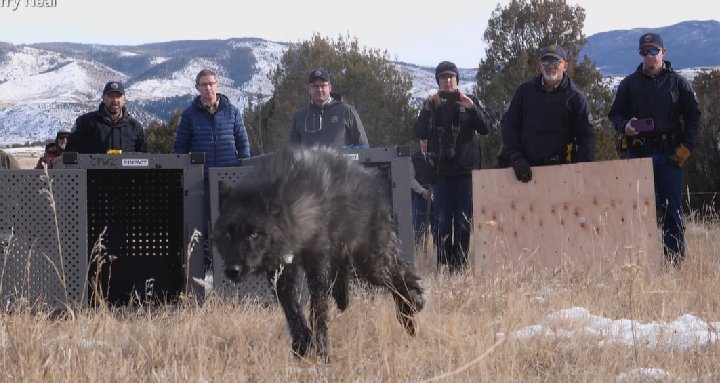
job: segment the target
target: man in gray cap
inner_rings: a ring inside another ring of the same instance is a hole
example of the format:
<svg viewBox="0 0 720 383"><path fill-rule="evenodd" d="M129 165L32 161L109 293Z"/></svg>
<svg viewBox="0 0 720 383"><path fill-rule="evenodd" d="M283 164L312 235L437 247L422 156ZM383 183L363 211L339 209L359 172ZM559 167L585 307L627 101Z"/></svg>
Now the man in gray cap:
<svg viewBox="0 0 720 383"><path fill-rule="evenodd" d="M540 74L518 86L507 110L501 119L501 130L503 147L499 160L501 166L511 166L518 180L525 183L532 180L531 166L541 166L593 161L595 156L595 140L594 131L590 121L590 109L585 95L576 86L566 73L568 56L560 45L551 45L541 50L538 66Z"/></svg>
<svg viewBox="0 0 720 383"><path fill-rule="evenodd" d="M308 78L308 90L310 97L309 104L294 113L289 140L290 144L301 144L307 146L321 145L337 148L364 148L369 147L368 141L364 127L354 107L344 102L339 94L330 93L332 89L329 72L321 67L310 71Z"/></svg>
<svg viewBox="0 0 720 383"><path fill-rule="evenodd" d="M682 166L689 157L697 142L700 117L700 111L697 98L690 82L672 69L670 61L664 60L666 50L661 36L655 33L645 33L639 39L638 52L642 61L635 72L624 78L619 85L608 116L617 131L627 143L627 154L629 158L650 157L653 162L654 179L656 198L656 206L662 225L665 258L669 264L678 265L684 259L685 251L684 224L681 216Z"/></svg>
<svg viewBox="0 0 720 383"><path fill-rule="evenodd" d="M74 128L69 137L65 150L67 152L75 152L87 154L105 154L109 152L147 152L143 126L130 115L124 106L126 99L123 83L116 81L111 81L105 84L102 95L102 101L99 106L98 110L84 114L77 118Z"/></svg>

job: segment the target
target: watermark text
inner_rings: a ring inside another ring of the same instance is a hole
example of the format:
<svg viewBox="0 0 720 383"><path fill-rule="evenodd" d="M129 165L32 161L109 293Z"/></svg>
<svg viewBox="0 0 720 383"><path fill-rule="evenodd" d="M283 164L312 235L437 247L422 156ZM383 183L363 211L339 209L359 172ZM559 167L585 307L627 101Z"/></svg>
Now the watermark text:
<svg viewBox="0 0 720 383"><path fill-rule="evenodd" d="M13 11L24 8L53 8L57 7L57 0L0 0L0 9L9 9Z"/></svg>

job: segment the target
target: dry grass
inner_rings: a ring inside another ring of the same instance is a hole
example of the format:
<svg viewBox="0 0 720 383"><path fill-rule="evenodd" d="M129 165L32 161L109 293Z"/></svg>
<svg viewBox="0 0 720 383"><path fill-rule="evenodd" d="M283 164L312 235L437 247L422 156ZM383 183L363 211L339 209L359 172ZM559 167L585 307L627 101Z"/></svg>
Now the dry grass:
<svg viewBox="0 0 720 383"><path fill-rule="evenodd" d="M289 336L281 310L276 304L266 307L250 303L232 304L212 296L202 305L191 302L165 307L145 307L121 310L85 309L75 313L74 318L52 318L50 314L22 310L0 316L0 381L97 382L101 381L214 382L228 381L351 382L481 381L494 382L608 382L636 368L660 368L670 373L673 381L717 381L720 368L720 350L717 344L688 350L617 346L603 346L587 335L561 340L538 337L523 340L498 336L541 321L546 314L565 308L581 306L602 317L668 322L687 312L710 322L720 319L720 270L718 263L719 227L694 225L688 230L690 256L681 270L671 269L644 283L632 269L618 267L602 277L590 280L580 271L568 271L553 278L527 273L479 277L469 273L457 276L424 272L428 305L418 316L419 328L417 337L408 337L395 318L391 297L357 289L347 312L332 311L330 327L330 363L324 364L313 359L301 360L291 355Z"/></svg>

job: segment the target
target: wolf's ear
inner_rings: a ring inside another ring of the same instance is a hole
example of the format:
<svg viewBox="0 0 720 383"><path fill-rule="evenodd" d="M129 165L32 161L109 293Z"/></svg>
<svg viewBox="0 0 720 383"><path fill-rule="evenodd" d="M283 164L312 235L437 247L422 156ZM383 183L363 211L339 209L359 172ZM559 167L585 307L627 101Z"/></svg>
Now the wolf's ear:
<svg viewBox="0 0 720 383"><path fill-rule="evenodd" d="M220 180L218 183L219 199L219 205L222 209L224 203L228 198L230 194L232 189L232 185L228 182L224 180Z"/></svg>

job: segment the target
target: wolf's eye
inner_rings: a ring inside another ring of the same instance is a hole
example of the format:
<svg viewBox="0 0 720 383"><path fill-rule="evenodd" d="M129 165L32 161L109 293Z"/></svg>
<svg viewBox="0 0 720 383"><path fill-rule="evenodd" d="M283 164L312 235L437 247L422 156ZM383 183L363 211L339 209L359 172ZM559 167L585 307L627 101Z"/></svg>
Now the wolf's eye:
<svg viewBox="0 0 720 383"><path fill-rule="evenodd" d="M254 232L249 235L250 239L257 239L259 235L257 232Z"/></svg>

